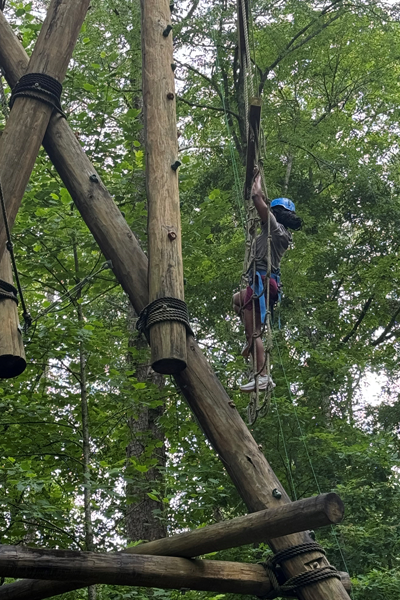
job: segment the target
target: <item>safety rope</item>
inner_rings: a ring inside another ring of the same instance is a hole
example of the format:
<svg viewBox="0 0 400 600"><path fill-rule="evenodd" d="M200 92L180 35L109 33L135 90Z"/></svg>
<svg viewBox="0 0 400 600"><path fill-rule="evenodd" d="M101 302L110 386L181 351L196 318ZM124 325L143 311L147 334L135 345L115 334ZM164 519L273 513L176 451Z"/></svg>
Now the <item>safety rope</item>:
<svg viewBox="0 0 400 600"><path fill-rule="evenodd" d="M32 323L32 317L27 309L21 285L20 281L14 253L13 245L7 215L5 203L2 186L0 181L0 201L2 212L5 229L6 230L7 242L6 247L9 252L16 282L18 291L22 306L23 311L24 325L25 333Z"/></svg>
<svg viewBox="0 0 400 600"><path fill-rule="evenodd" d="M243 21L243 27L245 43L246 68L246 74L249 80L248 89L251 98L254 96L254 92L253 77L251 63L251 59L249 39L248 24L248 17L246 9L245 0L241 0L241 4Z"/></svg>
<svg viewBox="0 0 400 600"><path fill-rule="evenodd" d="M60 100L62 91L62 84L52 77L42 73L28 73L20 78L12 91L10 102L10 110L12 108L16 98L21 97L26 97L34 99L49 105L66 119L66 116L62 109Z"/></svg>
<svg viewBox="0 0 400 600"><path fill-rule="evenodd" d="M157 299L146 306L140 313L136 325L137 330L141 333L144 333L147 339L149 339L149 331L151 327L157 323L169 321L183 323L188 331L193 336L193 332L190 325L188 311L186 303L181 299L170 297L165 297Z"/></svg>

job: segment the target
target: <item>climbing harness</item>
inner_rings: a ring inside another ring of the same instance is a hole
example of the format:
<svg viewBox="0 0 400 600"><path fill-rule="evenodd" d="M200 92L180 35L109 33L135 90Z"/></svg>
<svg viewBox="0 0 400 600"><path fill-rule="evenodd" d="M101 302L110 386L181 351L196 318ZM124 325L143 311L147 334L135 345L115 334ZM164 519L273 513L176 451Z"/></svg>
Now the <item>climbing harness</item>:
<svg viewBox="0 0 400 600"><path fill-rule="evenodd" d="M182 300L171 297L166 297L157 299L149 304L140 312L136 327L139 333L144 333L149 342L149 329L155 324L160 322L171 321L183 323L190 334L194 335L190 325L188 311L186 303Z"/></svg>
<svg viewBox="0 0 400 600"><path fill-rule="evenodd" d="M37 100L49 105L66 119L66 116L61 107L62 84L52 77L42 73L28 73L20 78L12 91L10 102L10 110L12 108L16 98L21 97L26 97Z"/></svg>

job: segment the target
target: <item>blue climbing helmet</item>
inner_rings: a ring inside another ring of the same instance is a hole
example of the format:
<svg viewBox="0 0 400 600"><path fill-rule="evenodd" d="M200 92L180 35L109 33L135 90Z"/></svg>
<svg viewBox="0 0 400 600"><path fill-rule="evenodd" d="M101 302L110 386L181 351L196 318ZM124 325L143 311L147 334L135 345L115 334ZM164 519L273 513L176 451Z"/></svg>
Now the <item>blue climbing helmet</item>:
<svg viewBox="0 0 400 600"><path fill-rule="evenodd" d="M273 200L272 200L271 204L271 208L272 208L276 206L282 206L286 209L292 212L295 212L295 204L290 199L281 197Z"/></svg>

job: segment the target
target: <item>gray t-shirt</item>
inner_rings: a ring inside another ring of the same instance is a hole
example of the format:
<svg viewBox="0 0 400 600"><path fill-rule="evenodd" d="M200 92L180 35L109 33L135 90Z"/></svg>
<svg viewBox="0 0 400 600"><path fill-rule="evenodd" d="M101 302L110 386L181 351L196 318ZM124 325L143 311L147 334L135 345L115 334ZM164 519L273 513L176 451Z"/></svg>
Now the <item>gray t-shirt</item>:
<svg viewBox="0 0 400 600"><path fill-rule="evenodd" d="M271 261L272 271L279 269L280 263L283 256L292 240L291 234L282 224L278 223L272 212L270 212L271 253ZM267 270L268 266L267 260L268 242L268 223L262 223L262 232L256 239L256 266L257 270Z"/></svg>

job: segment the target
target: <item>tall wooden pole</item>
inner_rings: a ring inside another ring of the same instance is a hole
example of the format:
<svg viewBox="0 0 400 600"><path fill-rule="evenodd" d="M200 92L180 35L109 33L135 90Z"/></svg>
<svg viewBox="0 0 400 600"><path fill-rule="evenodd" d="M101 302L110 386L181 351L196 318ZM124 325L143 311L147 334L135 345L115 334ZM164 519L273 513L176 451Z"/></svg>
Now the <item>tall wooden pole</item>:
<svg viewBox="0 0 400 600"><path fill-rule="evenodd" d="M19 375L26 369L26 363L21 331L19 325L19 321L17 305L14 300L1 297L1 282L0 285L0 378L11 378ZM13 284L12 270L10 256L7 250L0 261L0 279L9 284Z"/></svg>
<svg viewBox="0 0 400 600"><path fill-rule="evenodd" d="M17 97L4 130L0 147L0 179L4 195L10 229L12 228L53 110L51 106L38 100L25 97ZM61 83L64 79L75 44L89 5L91 0L52 0L49 9L27 68L27 73L39 73L49 75ZM0 215L0 260L4 252L6 241L6 233L2 215Z"/></svg>
<svg viewBox="0 0 400 600"><path fill-rule="evenodd" d="M174 74L171 66L173 62L173 50L169 0L141 0L142 16L142 54L143 106L146 158L146 182L148 206L149 302L168 297L184 299L179 196L177 164L178 152ZM175 321L164 321L153 324L150 329L151 360L153 369L161 373L177 373L186 367L186 332L184 323Z"/></svg>
<svg viewBox="0 0 400 600"><path fill-rule="evenodd" d="M250 512L276 507L290 500L239 414L205 358L193 337L189 335L187 339L188 348L187 369L174 377L184 396L227 470ZM44 142L49 155L88 226L106 257L112 260L115 274L129 297L136 312L140 312L148 301L147 286L147 259L135 237L111 197L98 178L98 184L88 178L96 172L65 120L53 117ZM27 61L26 54L0 12L0 66L4 69L9 82L13 87ZM350 600L341 582L335 579L329 579L304 589L298 596L303 600ZM285 562L285 573L289 578L314 567L318 564L327 564L326 558L320 552L310 552ZM270 540L270 545L276 551L311 540L307 533L301 533ZM279 500L271 494L276 487L283 492Z"/></svg>

